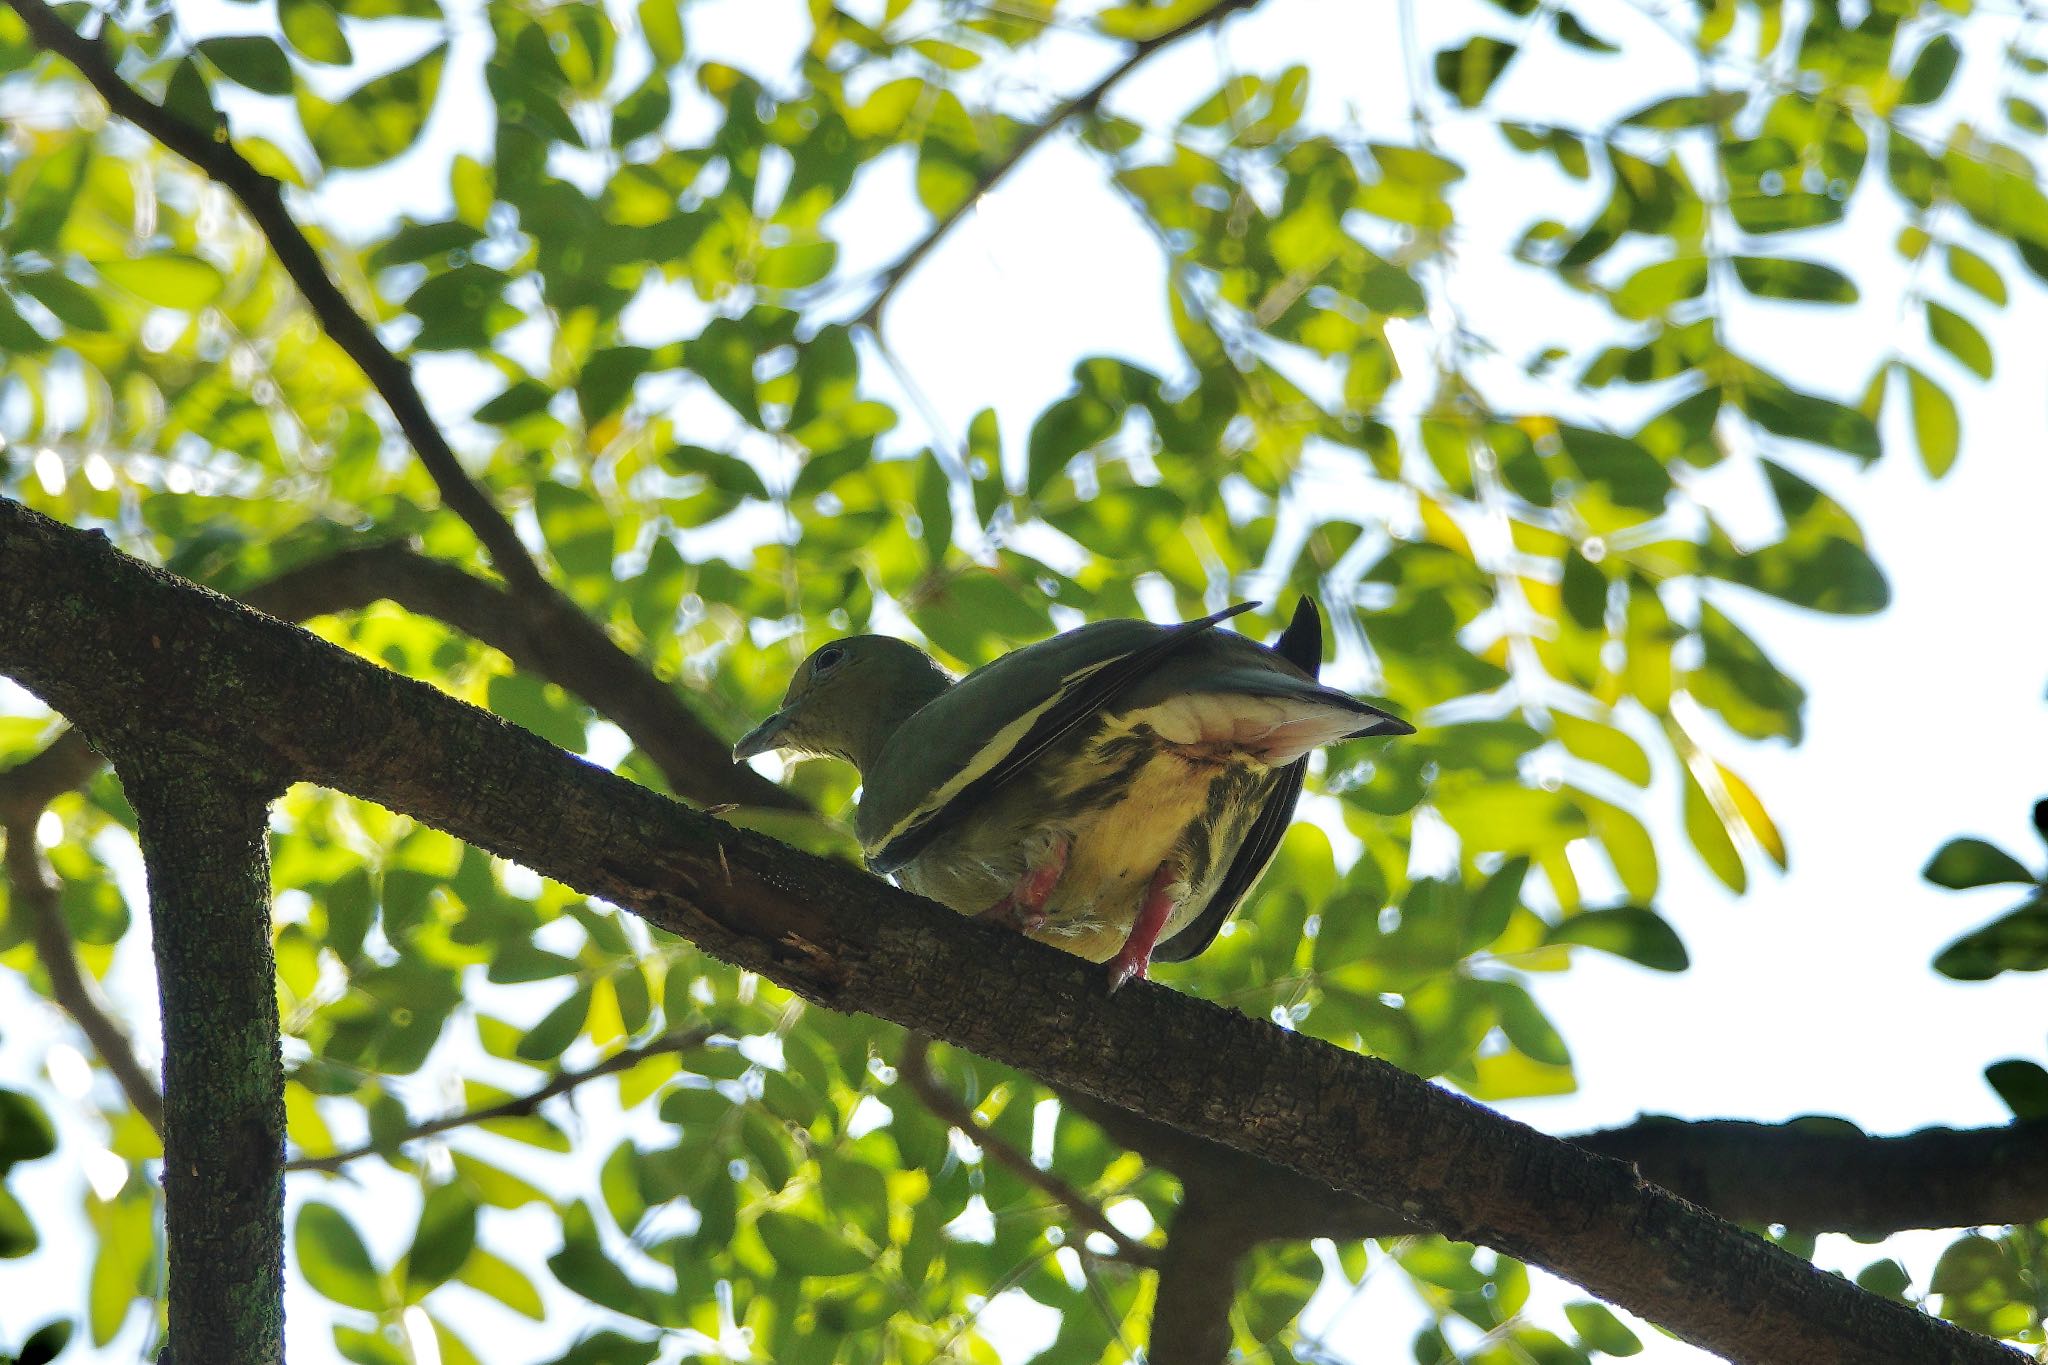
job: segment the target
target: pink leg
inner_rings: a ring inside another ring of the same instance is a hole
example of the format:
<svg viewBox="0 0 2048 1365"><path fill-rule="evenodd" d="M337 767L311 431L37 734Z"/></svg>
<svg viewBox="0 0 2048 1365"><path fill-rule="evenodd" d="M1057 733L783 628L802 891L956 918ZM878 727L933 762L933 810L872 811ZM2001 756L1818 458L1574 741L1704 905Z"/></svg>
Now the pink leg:
<svg viewBox="0 0 2048 1365"><path fill-rule="evenodd" d="M1178 902L1170 890L1183 877L1180 868L1170 861L1160 865L1151 878L1140 910L1124 946L1109 964L1109 988L1112 993L1134 978L1144 979L1150 957L1159 937Z"/></svg>
<svg viewBox="0 0 2048 1365"><path fill-rule="evenodd" d="M1063 874L1070 849L1070 839L1063 835L1056 838L1042 861L1030 867L1012 890L984 911L977 917L1008 925L1026 933L1034 932L1045 923L1044 908Z"/></svg>

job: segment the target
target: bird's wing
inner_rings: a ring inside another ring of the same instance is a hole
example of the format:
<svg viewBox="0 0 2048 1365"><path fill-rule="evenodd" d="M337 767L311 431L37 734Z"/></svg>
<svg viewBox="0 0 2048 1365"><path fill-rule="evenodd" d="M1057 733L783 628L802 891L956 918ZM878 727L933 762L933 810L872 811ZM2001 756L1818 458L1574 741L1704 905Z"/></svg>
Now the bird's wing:
<svg viewBox="0 0 2048 1365"><path fill-rule="evenodd" d="M1059 740L1096 715L1133 684L1142 680L1187 642L1256 604L1246 602L1195 621L1164 628L1137 621L1106 622L1084 627L1007 655L971 674L911 717L892 739L865 784L855 829L874 869L886 875L901 868Z"/></svg>
<svg viewBox="0 0 2048 1365"><path fill-rule="evenodd" d="M1291 821L1303 787L1308 761L1305 755L1282 768L1263 807L1213 895L1195 919L1154 949L1153 960L1172 962L1186 961L1203 952L1214 940L1223 924L1268 868ZM1319 675L1322 647L1320 613L1306 595L1298 603L1289 624L1273 648L1278 655L1303 671L1312 680Z"/></svg>

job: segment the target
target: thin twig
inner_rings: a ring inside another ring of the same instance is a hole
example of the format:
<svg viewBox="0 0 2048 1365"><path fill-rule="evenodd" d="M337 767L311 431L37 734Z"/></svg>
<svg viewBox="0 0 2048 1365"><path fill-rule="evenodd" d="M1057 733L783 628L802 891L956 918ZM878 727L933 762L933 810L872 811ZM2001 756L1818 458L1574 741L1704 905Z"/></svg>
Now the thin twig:
<svg viewBox="0 0 2048 1365"><path fill-rule="evenodd" d="M587 1068L561 1071L535 1091L494 1104L449 1114L419 1123L394 1140L364 1144L321 1157L299 1156L286 1162L287 1171L315 1170L333 1172L358 1159L445 1132L505 1118L532 1116L545 1101L568 1093L593 1080L628 1069L652 1057L694 1050L722 1030L706 1024L665 1034L645 1044L624 1049Z"/></svg>
<svg viewBox="0 0 2048 1365"><path fill-rule="evenodd" d="M349 302L323 266L317 250L286 209L281 184L246 160L223 134L193 126L140 93L121 78L102 43L79 34L41 0L5 0L24 20L38 44L70 61L118 115L191 163L238 198L330 337L357 364L383 398L434 481L445 504L470 526L500 573L521 593L550 590L507 518L469 476L431 416L412 377L411 366L383 344L368 321Z"/></svg>
<svg viewBox="0 0 2048 1365"><path fill-rule="evenodd" d="M81 970L61 908L61 889L34 840L35 820L6 819L4 827L6 868L12 885L15 906L25 910L36 951L50 982L50 997L76 1023L98 1053L130 1104L159 1135L163 1132L164 1102L156 1083L135 1054L131 1039L103 1002L93 982Z"/></svg>
<svg viewBox="0 0 2048 1365"><path fill-rule="evenodd" d="M983 172L973 190L955 207L944 215L893 264L880 273L877 293L851 324L878 335L882 312L900 285L944 239L973 206L1007 176L1052 133L1075 117L1093 113L1124 78L1158 51L1237 12L1251 9L1259 0L1222 0L1216 5L1159 34L1135 44L1125 59L1085 90L1056 106L1044 119L1027 130L1005 154ZM37 0L8 0L11 4L33 3Z"/></svg>
<svg viewBox="0 0 2048 1365"><path fill-rule="evenodd" d="M991 1159L1066 1208L1075 1221L1115 1242L1121 1259L1150 1269L1158 1264L1157 1252L1120 1231L1094 1202L1054 1172L1040 1168L1032 1160L975 1118L970 1107L943 1083L930 1062L930 1039L924 1033L912 1032L907 1035L898 1068L910 1088L936 1117L952 1126L976 1144Z"/></svg>

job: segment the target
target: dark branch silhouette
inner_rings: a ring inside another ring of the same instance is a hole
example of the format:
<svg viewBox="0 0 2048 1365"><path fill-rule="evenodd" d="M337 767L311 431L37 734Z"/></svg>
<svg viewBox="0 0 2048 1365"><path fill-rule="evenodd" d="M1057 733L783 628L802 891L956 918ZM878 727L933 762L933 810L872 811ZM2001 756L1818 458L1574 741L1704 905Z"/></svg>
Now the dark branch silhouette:
<svg viewBox="0 0 2048 1365"><path fill-rule="evenodd" d="M570 1093L592 1080L627 1070L652 1057L695 1050L720 1031L715 1026L703 1025L667 1033L648 1042L623 1049L586 1068L562 1070L534 1091L496 1103L446 1115L419 1123L386 1142L364 1144L322 1156L300 1156L286 1161L286 1171L336 1171L357 1159L393 1150L410 1142L499 1119L532 1115L548 1100Z"/></svg>
<svg viewBox="0 0 2048 1365"><path fill-rule="evenodd" d="M983 170L971 192L956 207L944 215L877 277L877 292L850 325L878 333L883 312L898 288L979 201L1023 162L1047 137L1076 118L1092 115L1120 82L1157 52L1198 31L1216 25L1233 14L1253 8L1259 0L1219 0L1215 5L1152 37L1135 43L1125 58L1088 88L1060 103L1041 120L1023 131L1016 142L999 158Z"/></svg>
<svg viewBox="0 0 2048 1365"><path fill-rule="evenodd" d="M5 864L16 908L25 910L37 955L50 982L50 998L75 1021L102 1059L129 1103L161 1135L164 1125L164 1100L155 1080L138 1059L127 1031L107 1009L92 981L81 968L61 908L61 888L34 840L35 821L9 817L0 828L5 840Z"/></svg>
<svg viewBox="0 0 2048 1365"><path fill-rule="evenodd" d="M933 1114L973 1141L991 1159L1066 1208L1076 1223L1113 1241L1120 1258L1138 1265L1157 1268L1158 1253L1117 1229L1095 1202L1056 1173L1039 1167L1029 1157L975 1118L969 1105L945 1085L931 1064L929 1052L930 1039L915 1030L907 1035L899 1065L907 1084Z"/></svg>

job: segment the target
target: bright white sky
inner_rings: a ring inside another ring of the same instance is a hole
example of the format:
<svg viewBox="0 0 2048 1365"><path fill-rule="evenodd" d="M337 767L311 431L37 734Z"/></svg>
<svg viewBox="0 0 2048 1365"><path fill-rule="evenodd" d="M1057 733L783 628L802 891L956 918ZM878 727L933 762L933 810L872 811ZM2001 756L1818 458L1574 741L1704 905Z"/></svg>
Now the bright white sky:
<svg viewBox="0 0 2048 1365"><path fill-rule="evenodd" d="M1797 455L1792 462L1852 508L1891 579L1895 602L1881 617L1836 621L1740 596L1735 613L1810 691L1808 740L1798 749L1730 743L1725 753L1765 800L1791 843L1792 870L1733 900L1688 855L1666 857L1663 908L1692 951L1693 970L1673 977L1584 953L1569 974L1536 988L1573 1049L1583 1089L1574 1096L1507 1106L1518 1117L1555 1133L1622 1123L1641 1113L1776 1120L1810 1112L1845 1116L1876 1132L2000 1123L2008 1116L1979 1074L1991 1060L2044 1056L2037 983L2013 978L1967 987L1938 979L1926 965L1937 948L2013 900L2005 891L1945 894L1918 880L1925 858L1952 834L1982 833L2036 866L2044 854L2025 817L2048 788L2048 637L2039 628L2048 480L2038 368L2041 295L2015 267L2016 308L1986 323L2004 370L1988 387L1959 374L1893 318L1903 274L1888 247L1898 222L1887 196L1866 188L1848 225L1803 251L1851 260L1866 302L1845 310L1752 307L1733 322L1737 342L1806 386L1853 398L1879 351L1894 339L1954 387L1965 413L1965 453L1948 480L1931 485L1916 463L1897 408L1887 417L1894 455L1866 475L1838 456ZM1069 138L1054 137L978 209L898 294L885 331L951 440L979 407L996 406L1011 441L1060 392L1078 355L1107 352L1174 370L1156 247ZM1313 71L1310 117L1390 141L1410 136L1394 3L1269 0L1257 12L1158 57L1124 85L1115 106L1158 125L1212 91L1223 73L1306 62ZM1537 211L1572 221L1593 207L1508 158L1481 122L1448 120L1436 128L1446 150L1472 168L1455 290L1472 324L1514 360L1597 315L1507 261L1507 243ZM1584 80L1554 62L1510 70L1494 106L1589 127L1694 80L1691 63L1629 3L1604 0L1575 7L1592 28L1629 43L1628 62L1585 63ZM774 77L785 71L800 7L794 0L702 0L686 9L691 49ZM1403 1359L1417 1317L1399 1276L1370 1276L1362 1295L1328 1284L1308 1318L1335 1352L1360 1360ZM31 1263L8 1265L0 1343L40 1319L25 1307L82 1300L84 1249L53 1245ZM444 211L444 178L406 175L399 171L336 181L321 210L366 227L391 213ZM899 165L845 224L852 263L884 263L921 228ZM481 140L470 100L486 30L470 15L421 160ZM0 1003L15 1025L0 1042L0 1078L40 1074L56 1030L23 1008L17 991ZM516 1322L458 1294L470 1343L493 1359L523 1358L572 1321L493 1339ZM1047 43L1035 76L1048 93L1081 88L1111 59L1109 47L1072 36ZM1901 1257L1921 1285L1947 1234L1896 1237L1881 1250L1825 1238L1822 1262L1852 1272L1885 1254ZM24 1193L47 1236L77 1225L78 1173L39 1167ZM1415 7L1425 53L1478 22L1507 33L1497 9L1470 3ZM1960 99L1990 100L1990 82L1971 81L2007 30L1997 18L1971 40ZM214 0L190 0L195 32L247 31L249 12ZM1027 1359L1047 1324L1025 1310L1006 1314L1005 1359ZM1673 773L1652 792L1663 847L1680 849ZM252 97L229 105L239 128L276 134L276 110ZM298 1331L291 1342L295 1362L333 1359L325 1331ZM460 375L429 388L453 418L473 404ZM1710 1359L1651 1333L1647 1363ZM325 1320L328 1308L295 1283L290 1307L300 1323ZM1395 342L1423 373L1429 338L1414 328ZM1739 477L1716 476L1710 495L1745 503ZM373 1240L388 1255L403 1248L410 1221ZM589 1149L608 1152L617 1135L590 1124ZM140 961L128 962L122 979L148 990ZM133 1359L133 1332L101 1357ZM905 430L922 442L916 408L904 401ZM373 1209L375 1182L348 1206Z"/></svg>

